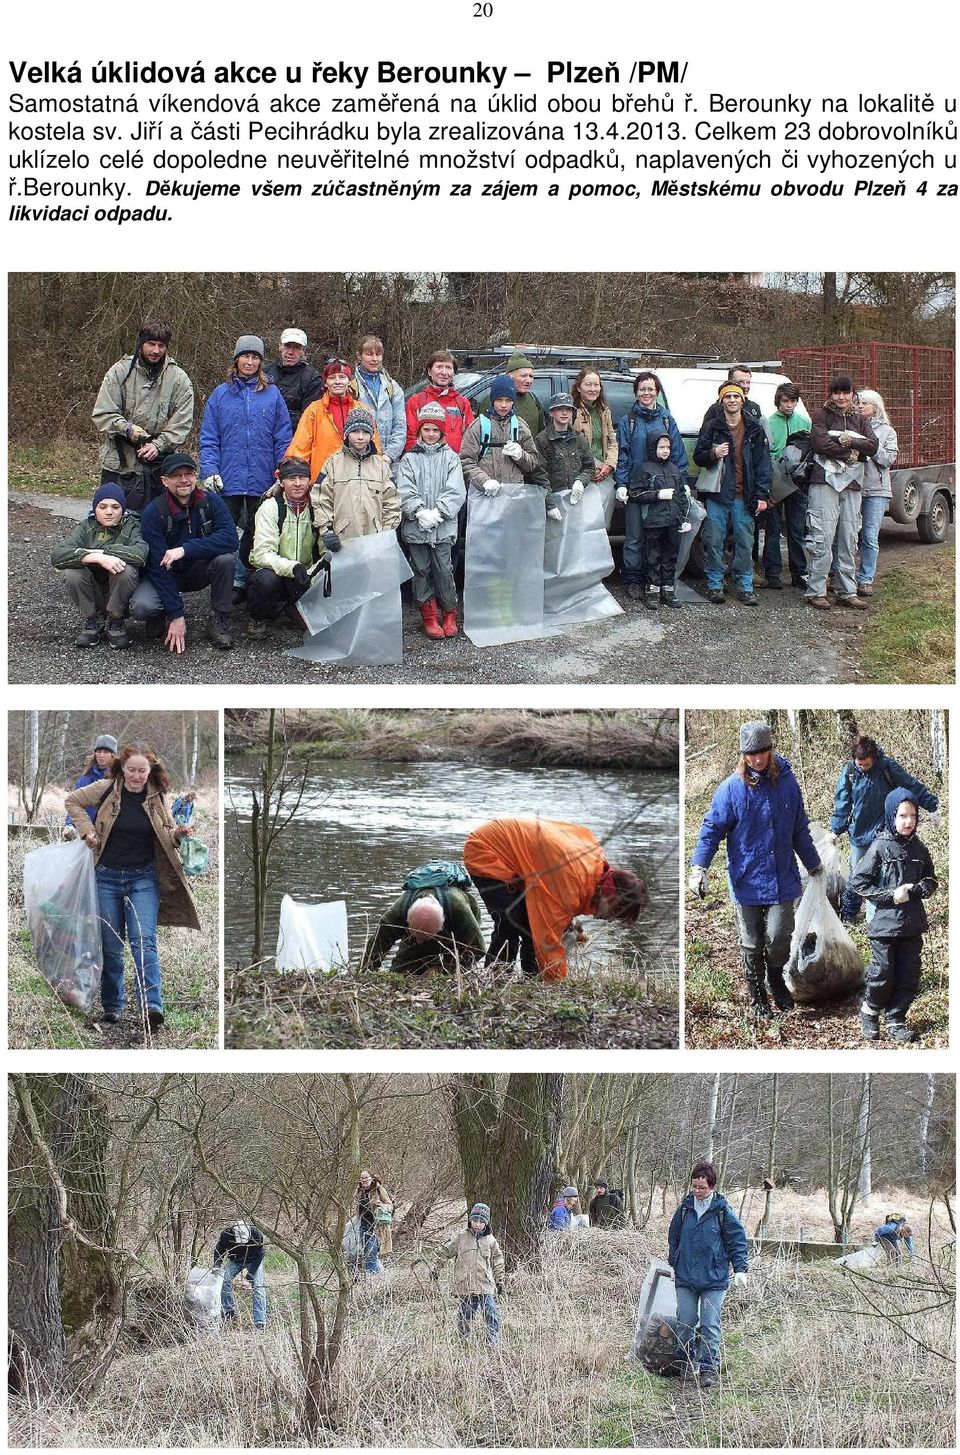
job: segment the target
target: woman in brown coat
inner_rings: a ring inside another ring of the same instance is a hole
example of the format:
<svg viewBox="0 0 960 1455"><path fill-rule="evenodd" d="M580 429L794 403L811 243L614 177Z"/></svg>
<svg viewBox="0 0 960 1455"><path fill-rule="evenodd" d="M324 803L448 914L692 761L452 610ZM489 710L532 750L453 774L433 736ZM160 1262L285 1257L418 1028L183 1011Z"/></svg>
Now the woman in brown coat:
<svg viewBox="0 0 960 1455"><path fill-rule="evenodd" d="M156 934L158 923L200 929L199 920L178 853L179 840L193 831L175 824L164 797L171 782L161 762L140 743L122 747L107 777L67 796L66 810L78 825L87 822L86 809L97 804L95 822L83 837L95 856L103 957L101 992L104 1022L117 1023L124 1008L123 946L126 938L134 960L137 998L153 1032L163 1024L163 1004Z"/></svg>
<svg viewBox="0 0 960 1455"><path fill-rule="evenodd" d="M393 1203L390 1194L377 1177L372 1174L369 1169L363 1169L360 1174L357 1190L357 1215L359 1220L363 1262L367 1273L376 1274L383 1272L380 1254L388 1255L392 1249L392 1232L390 1222L382 1221L387 1209L392 1215Z"/></svg>

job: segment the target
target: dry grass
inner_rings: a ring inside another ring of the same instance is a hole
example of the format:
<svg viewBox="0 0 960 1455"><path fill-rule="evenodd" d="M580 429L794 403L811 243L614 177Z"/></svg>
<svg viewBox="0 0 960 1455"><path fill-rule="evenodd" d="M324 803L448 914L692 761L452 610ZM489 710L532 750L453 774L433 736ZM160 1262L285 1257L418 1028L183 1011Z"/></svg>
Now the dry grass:
<svg viewBox="0 0 960 1455"><path fill-rule="evenodd" d="M724 1370L721 1384L709 1393L654 1376L623 1360L631 1342L635 1303L648 1258L663 1253L666 1220L661 1216L643 1232L578 1234L550 1242L542 1267L509 1273L500 1305L503 1327L500 1349L488 1349L478 1328L465 1348L455 1335L455 1299L407 1255L389 1260L387 1275L358 1285L337 1372L337 1425L316 1439L322 1447L818 1447L953 1447L953 1366L915 1341L950 1351L953 1322L947 1310L917 1313L902 1331L852 1312L851 1279L827 1264L807 1265L769 1258L754 1259L747 1288L729 1296L724 1311ZM289 1330L296 1320L295 1286L288 1269L270 1271L271 1314L266 1334L258 1337L248 1327L124 1355L116 1362L102 1396L89 1408L23 1400L10 1405L10 1442L16 1446L280 1446L297 1444L298 1369ZM818 1226L822 1196L794 1200L790 1210L811 1227ZM922 1222L920 1203L887 1191L915 1220ZM888 1290L897 1290L898 1274L882 1274Z"/></svg>

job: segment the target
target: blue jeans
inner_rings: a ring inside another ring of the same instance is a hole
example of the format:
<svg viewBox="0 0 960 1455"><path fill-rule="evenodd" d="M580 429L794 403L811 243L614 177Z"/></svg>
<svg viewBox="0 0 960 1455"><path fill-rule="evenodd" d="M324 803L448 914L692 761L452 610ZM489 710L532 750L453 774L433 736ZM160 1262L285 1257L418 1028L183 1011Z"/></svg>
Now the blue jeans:
<svg viewBox="0 0 960 1455"><path fill-rule="evenodd" d="M622 554L621 578L624 584L642 582L644 575L644 554L642 508L641 503L637 500L628 500L624 507L625 533Z"/></svg>
<svg viewBox="0 0 960 1455"><path fill-rule="evenodd" d="M872 584L875 577L879 552L879 533L888 502L887 497L864 495L861 504L860 563L857 575L857 585Z"/></svg>
<svg viewBox="0 0 960 1455"><path fill-rule="evenodd" d="M460 1300L457 1323L459 1336L465 1340L469 1337L470 1323L475 1313L482 1311L486 1326L486 1335L488 1344L495 1344L499 1343L500 1323L498 1310L493 1296L488 1294L462 1296Z"/></svg>
<svg viewBox="0 0 960 1455"><path fill-rule="evenodd" d="M754 520L739 497L726 503L708 494L703 500L707 515L702 528L707 584L710 591L721 591L723 586L724 567L723 560L728 526L732 526L734 541L734 557L731 568L731 575L736 590L744 592L753 592L752 548L753 544Z"/></svg>
<svg viewBox="0 0 960 1455"><path fill-rule="evenodd" d="M367 1273L378 1274L384 1271L379 1255L379 1242L375 1231L364 1233L363 1250L364 1266Z"/></svg>
<svg viewBox="0 0 960 1455"><path fill-rule="evenodd" d="M677 1339L681 1354L691 1368L714 1372L718 1368L721 1333L721 1311L726 1289L701 1290L683 1286L676 1286L678 1316Z"/></svg>
<svg viewBox="0 0 960 1455"><path fill-rule="evenodd" d="M232 1319L236 1313L236 1307L232 1285L233 1281L243 1270L244 1265L232 1258L228 1258L223 1265L223 1280L221 1292L221 1308L224 1315ZM267 1297L265 1283L264 1265L262 1261L250 1278L253 1288L252 1302L253 1308L253 1321L256 1327L265 1327L267 1313Z"/></svg>
<svg viewBox="0 0 960 1455"><path fill-rule="evenodd" d="M851 922L855 920L863 903L862 898L853 892L848 883L843 896L841 907L842 918ZM859 845L850 840L849 848L850 860L850 875L852 876L857 864L867 851L868 845ZM870 923L875 913L875 905L869 899L866 903L866 922Z"/></svg>
<svg viewBox="0 0 960 1455"><path fill-rule="evenodd" d="M104 1011L120 1013L125 1005L123 948L125 939L130 945L135 967L135 983L138 1002L162 1012L163 1005L156 935L160 896L155 866L150 864L141 868L121 870L97 865L96 873L103 957L101 999Z"/></svg>

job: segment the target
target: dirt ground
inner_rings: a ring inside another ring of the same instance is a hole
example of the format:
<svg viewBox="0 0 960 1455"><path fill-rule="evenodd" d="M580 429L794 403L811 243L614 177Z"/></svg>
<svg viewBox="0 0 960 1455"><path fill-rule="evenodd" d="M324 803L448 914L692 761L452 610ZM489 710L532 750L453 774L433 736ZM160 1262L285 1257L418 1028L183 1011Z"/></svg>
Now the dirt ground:
<svg viewBox="0 0 960 1455"><path fill-rule="evenodd" d="M464 637L436 643L425 638L412 600L404 600L403 662L387 667L340 667L302 662L283 653L298 640L289 628L275 628L264 643L252 643L244 637L248 617L242 608L235 613L236 646L223 653L204 641L207 613L205 593L187 603L188 651L172 660L159 643L145 642L138 627L130 649L79 651L71 643L77 627L57 573L49 567L50 549L85 511L85 502L63 497L13 494L9 511L9 680L13 683L70 682L262 684L270 683L366 685L540 683L732 683L748 677L756 684L862 682L861 645L871 615L836 609L830 614L810 612L798 590L759 591L760 607L751 610L729 600L722 608L705 602L685 605L682 610L651 613L625 599L616 576L607 582L626 614L597 623L569 627L560 637L480 649ZM887 523L881 533L880 574L927 553L935 570L937 549L920 544L915 528Z"/></svg>

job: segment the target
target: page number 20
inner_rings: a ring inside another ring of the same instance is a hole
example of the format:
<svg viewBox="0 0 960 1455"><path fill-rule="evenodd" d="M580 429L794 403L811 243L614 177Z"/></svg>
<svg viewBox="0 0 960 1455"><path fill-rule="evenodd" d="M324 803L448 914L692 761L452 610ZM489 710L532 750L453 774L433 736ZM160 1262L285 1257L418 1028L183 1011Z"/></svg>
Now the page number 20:
<svg viewBox="0 0 960 1455"><path fill-rule="evenodd" d="M493 5L490 0L474 0L472 12L474 18L491 18L493 13Z"/></svg>

